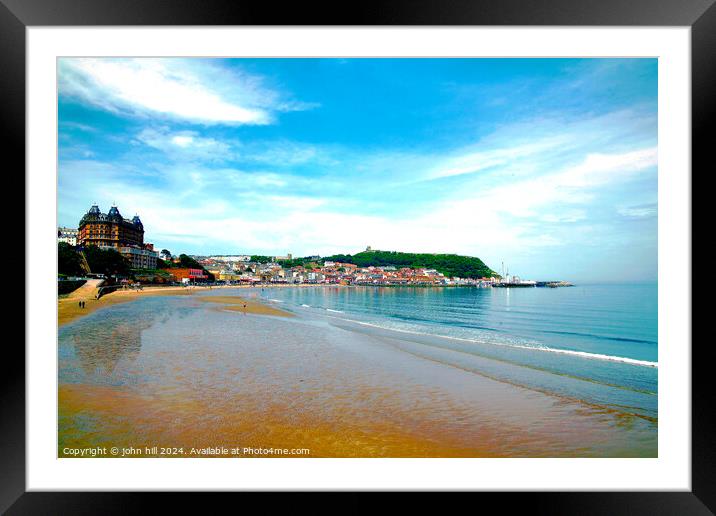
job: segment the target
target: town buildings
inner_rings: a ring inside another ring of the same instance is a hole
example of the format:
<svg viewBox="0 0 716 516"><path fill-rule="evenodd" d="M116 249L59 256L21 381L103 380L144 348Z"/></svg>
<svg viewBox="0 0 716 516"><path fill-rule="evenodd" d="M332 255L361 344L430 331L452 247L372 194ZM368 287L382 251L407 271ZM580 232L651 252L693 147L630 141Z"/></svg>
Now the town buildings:
<svg viewBox="0 0 716 516"><path fill-rule="evenodd" d="M156 269L157 263L157 253L152 250L145 248L133 246L125 246L115 249L119 252L130 262L132 268L139 269Z"/></svg>
<svg viewBox="0 0 716 516"><path fill-rule="evenodd" d="M173 277L175 281L183 283L188 283L196 281L203 281L209 278L202 269L186 268L171 268L164 270L168 273Z"/></svg>
<svg viewBox="0 0 716 516"><path fill-rule="evenodd" d="M77 245L77 241L79 232L77 228L62 227L58 227L58 243L63 242L68 244L74 247Z"/></svg>
<svg viewBox="0 0 716 516"><path fill-rule="evenodd" d="M238 263L233 260L224 260L222 256L201 257L193 257L219 281L237 284L251 284L258 283L267 284L343 285L390 286L473 286L485 287L493 285L494 278L450 278L434 269L387 266L360 267L355 264L327 260L322 262L318 256L314 263L306 262L302 265L292 266L283 265L277 261L265 263L251 261Z"/></svg>

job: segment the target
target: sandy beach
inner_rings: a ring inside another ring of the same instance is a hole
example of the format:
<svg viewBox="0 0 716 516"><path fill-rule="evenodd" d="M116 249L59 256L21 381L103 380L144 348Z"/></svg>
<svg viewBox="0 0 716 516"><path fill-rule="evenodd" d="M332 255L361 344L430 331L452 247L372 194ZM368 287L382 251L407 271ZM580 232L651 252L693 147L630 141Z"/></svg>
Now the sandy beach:
<svg viewBox="0 0 716 516"><path fill-rule="evenodd" d="M212 296L199 298L201 301L215 304L217 309L245 313L264 315L270 315L284 317L293 317L292 313L274 307L262 302L255 301L249 298L234 296Z"/></svg>
<svg viewBox="0 0 716 516"><path fill-rule="evenodd" d="M373 331L369 328L283 311L250 294L224 295L207 290L147 289L142 292L115 292L97 301L95 308L118 304L102 316L78 319L60 328L59 435L58 457L71 457L73 449L108 445L137 450L132 456L163 457L153 446L181 448L175 457L237 456L226 450L243 447L310 450L309 457L551 457L650 456L652 437L640 444L639 429L653 423L517 386L449 365L446 354L427 353L433 347L406 334Z"/></svg>

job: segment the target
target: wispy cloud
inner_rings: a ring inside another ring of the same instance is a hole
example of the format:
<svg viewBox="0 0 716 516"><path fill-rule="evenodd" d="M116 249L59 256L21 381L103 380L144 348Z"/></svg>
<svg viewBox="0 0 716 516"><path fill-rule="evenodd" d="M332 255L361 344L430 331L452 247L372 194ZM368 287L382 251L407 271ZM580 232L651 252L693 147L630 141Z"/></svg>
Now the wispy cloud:
<svg viewBox="0 0 716 516"><path fill-rule="evenodd" d="M628 206L623 206L618 209L618 214L626 218L637 219L649 218L657 216L658 209L656 203L649 203L647 204Z"/></svg>
<svg viewBox="0 0 716 516"><path fill-rule="evenodd" d="M145 145L161 151L172 160L196 160L212 162L224 161L235 156L230 144L213 138L201 136L197 131L184 130L174 131L166 127L154 127L146 128L136 135L132 143Z"/></svg>
<svg viewBox="0 0 716 516"><path fill-rule="evenodd" d="M59 86L61 95L80 100L113 112L142 116L156 116L207 124L246 124L259 125L271 123L275 112L309 109L311 104L284 98L276 91L264 86L260 77L242 73L199 60L169 59L129 59L65 58L60 60Z"/></svg>
<svg viewBox="0 0 716 516"><path fill-rule="evenodd" d="M468 153L449 159L433 170L429 171L425 179L429 180L474 173L490 168L513 164L519 159L525 159L550 149L553 149L566 142L566 137L550 137L538 142L530 143L508 147Z"/></svg>

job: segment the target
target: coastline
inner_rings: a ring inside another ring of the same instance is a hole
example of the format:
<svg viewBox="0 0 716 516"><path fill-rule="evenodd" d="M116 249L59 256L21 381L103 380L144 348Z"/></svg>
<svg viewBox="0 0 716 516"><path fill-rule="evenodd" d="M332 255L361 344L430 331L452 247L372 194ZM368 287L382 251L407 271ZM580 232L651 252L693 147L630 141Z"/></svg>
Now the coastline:
<svg viewBox="0 0 716 516"><path fill-rule="evenodd" d="M194 286L148 286L140 290L118 290L104 295L96 300L96 289L89 291L83 286L63 297L58 297L58 327L62 326L87 315L101 308L131 301L146 296L179 295L191 295L197 292L202 292L217 289L298 288L363 288L367 287L378 288L418 288L422 289L433 288L481 288L471 285L437 285L417 284L411 285L373 284L361 285L319 284L282 284L278 283L267 285L213 285L212 287ZM264 309L251 302L252 308L247 307L247 313L258 313ZM240 311L234 306L226 306L225 309L231 311ZM84 301L86 306L80 309L78 305L79 301Z"/></svg>

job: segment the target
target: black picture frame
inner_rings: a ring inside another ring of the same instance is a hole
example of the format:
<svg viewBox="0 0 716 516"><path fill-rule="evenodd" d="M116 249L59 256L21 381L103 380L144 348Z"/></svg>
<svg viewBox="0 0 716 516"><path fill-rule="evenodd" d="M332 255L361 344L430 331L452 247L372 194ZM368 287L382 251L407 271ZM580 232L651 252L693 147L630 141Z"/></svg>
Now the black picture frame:
<svg viewBox="0 0 716 516"><path fill-rule="evenodd" d="M716 118L716 0L531 0L461 0L449 2L433 0L364 1L347 4L314 2L282 5L246 1L138 0L0 0L0 120L5 129L4 164L14 163L13 170L25 169L25 31L28 26L142 25L417 25L685 26L691 27L692 119L692 167L705 173L712 143L707 130ZM707 341L692 345L692 492L484 493L478 495L499 502L501 509L556 514L713 514L716 510L716 428L711 417L713 411ZM0 511L9 514L95 514L145 512L147 496L160 497L164 513L174 504L191 511L193 504L205 511L208 506L186 493L161 494L25 492L25 355L23 349L8 337L0 378ZM6 194L25 189L19 174L6 170ZM357 500L342 507L362 512L370 501Z"/></svg>

